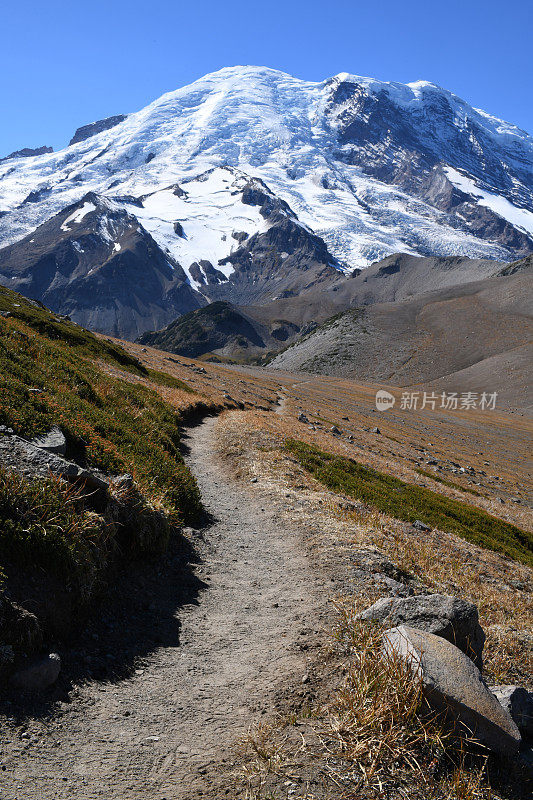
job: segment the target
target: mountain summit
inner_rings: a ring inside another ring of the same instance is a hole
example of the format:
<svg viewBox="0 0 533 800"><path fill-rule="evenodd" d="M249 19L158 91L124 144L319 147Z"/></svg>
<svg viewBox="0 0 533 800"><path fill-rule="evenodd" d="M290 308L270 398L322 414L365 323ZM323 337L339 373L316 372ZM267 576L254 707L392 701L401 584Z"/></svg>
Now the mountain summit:
<svg viewBox="0 0 533 800"><path fill-rule="evenodd" d="M158 248L158 284L152 293L146 275L142 308L130 290L124 307L101 326L90 310L84 313L83 322L99 329L127 334L122 322L132 302L136 317L135 331L141 333L151 321L167 324L173 317L163 311L167 287L189 285L182 309L187 312L211 300L259 304L297 293L396 253L510 261L533 252L533 139L524 131L474 108L445 89L423 81L408 84L388 83L344 73L318 83L304 81L268 68L245 66L223 69L163 96L139 112L113 117L80 127L68 147L60 151L0 162L0 281L20 290L36 283L32 270L41 270L44 249L57 261L56 245L71 235L61 228L63 212L91 192L100 204L111 203L114 215L125 213L131 231L138 222L139 235ZM87 248L81 268L69 262L68 274L77 276L77 297L84 295L79 275L106 277L90 257L99 247ZM47 260L50 281L43 291L47 296L65 283L64 272L55 273ZM116 263L116 250L119 240L105 243ZM130 279L120 255L122 280L126 285ZM100 282L99 297L114 287ZM75 302L68 309L76 316Z"/></svg>
<svg viewBox="0 0 533 800"><path fill-rule="evenodd" d="M459 255L510 260L533 251L533 139L524 131L472 107L447 90L423 81L408 84L388 83L343 73L320 83L307 82L268 68L245 66L222 69L168 94L111 127L55 153L0 163L0 237L6 245L90 191L109 196L127 195L138 198L220 166L235 167L252 177L259 177L290 206L301 221L324 239L335 256L349 268L361 267L397 251L423 255ZM215 194L205 198L205 215L223 216ZM158 239L156 222L149 231ZM172 256L179 257L180 247L176 245Z"/></svg>

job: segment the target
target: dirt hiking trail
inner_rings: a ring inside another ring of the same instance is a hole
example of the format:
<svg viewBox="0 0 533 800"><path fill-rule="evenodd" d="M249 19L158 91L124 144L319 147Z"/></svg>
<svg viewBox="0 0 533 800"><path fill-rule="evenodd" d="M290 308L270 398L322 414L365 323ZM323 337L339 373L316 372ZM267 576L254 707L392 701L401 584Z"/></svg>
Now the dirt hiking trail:
<svg viewBox="0 0 533 800"><path fill-rule="evenodd" d="M0 775L0 800L163 800L232 797L230 772L231 749L251 724L271 709L277 689L291 682L299 684L306 671L306 657L296 644L303 629L319 627L320 587L298 544L298 533L277 522L276 507L263 500L254 487L235 483L215 453L216 419L211 417L184 434L188 465L197 479L205 506L213 521L192 536L199 559L194 572L207 587L188 605L175 604L180 626L179 645L151 649L142 666L120 682L92 681L79 687L76 698L60 714L28 724L28 739L16 734L11 742L4 737L2 761L6 768ZM164 585L165 602L172 598L173 585ZM154 596L153 615L158 614L158 597Z"/></svg>

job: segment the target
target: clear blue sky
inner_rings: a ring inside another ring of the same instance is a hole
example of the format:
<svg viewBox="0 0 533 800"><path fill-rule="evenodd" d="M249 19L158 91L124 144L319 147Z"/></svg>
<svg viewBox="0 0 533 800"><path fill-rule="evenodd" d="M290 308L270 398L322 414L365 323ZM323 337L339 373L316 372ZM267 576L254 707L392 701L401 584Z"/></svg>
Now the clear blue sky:
<svg viewBox="0 0 533 800"><path fill-rule="evenodd" d="M320 80L342 71L403 83L424 78L450 89L470 103L533 132L533 71L531 57L533 0L365 0L270 0L260 3L249 0L68 0L4 0L0 25L0 155L25 146L52 145L56 150L67 143L76 127L106 116L138 110L165 92L177 88L226 65L249 64L270 66L308 80Z"/></svg>

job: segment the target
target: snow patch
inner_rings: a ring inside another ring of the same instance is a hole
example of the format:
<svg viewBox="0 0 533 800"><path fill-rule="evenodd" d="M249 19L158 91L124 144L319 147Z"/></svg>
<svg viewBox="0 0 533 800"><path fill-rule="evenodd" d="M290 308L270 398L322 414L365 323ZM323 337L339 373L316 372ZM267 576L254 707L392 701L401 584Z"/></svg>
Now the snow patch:
<svg viewBox="0 0 533 800"><path fill-rule="evenodd" d="M481 188L469 177L459 172L448 165L445 169L448 179L458 188L464 192L475 197L478 204L486 207L505 219L513 225L520 228L529 235L533 235L533 212L526 209L516 207L505 198L491 193Z"/></svg>
<svg viewBox="0 0 533 800"><path fill-rule="evenodd" d="M87 201L80 209L78 209L72 214L63 222L61 226L61 230L65 232L69 232L71 228L69 227L73 224L78 224L82 221L85 216L95 210L96 210L96 206L91 202Z"/></svg>
<svg viewBox="0 0 533 800"><path fill-rule="evenodd" d="M190 274L191 265L202 260L208 260L227 277L235 270L231 265L218 264L240 246L232 234L238 232L249 234L266 231L268 225L259 212L259 207L247 205L242 202L242 192L249 179L243 172L226 168L216 168L195 178L189 178L181 183L182 196L172 186L153 193L143 199L142 208L134 205L127 205L128 212L135 215L157 243L183 267L193 285L198 286ZM175 222L183 227L183 237L175 232Z"/></svg>

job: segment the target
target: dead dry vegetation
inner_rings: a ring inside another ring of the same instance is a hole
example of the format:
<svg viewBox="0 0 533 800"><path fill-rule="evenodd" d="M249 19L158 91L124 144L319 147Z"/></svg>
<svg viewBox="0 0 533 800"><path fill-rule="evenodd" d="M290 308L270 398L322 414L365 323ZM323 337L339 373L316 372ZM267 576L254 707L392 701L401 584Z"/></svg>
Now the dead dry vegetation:
<svg viewBox="0 0 533 800"><path fill-rule="evenodd" d="M482 749L472 747L467 733L453 740L443 720L427 714L420 702L420 687L398 663L387 661L381 653L378 628L370 629L356 620L356 613L383 594L383 588L362 586L350 576L358 551L376 548L431 591L457 595L476 603L487 638L484 654L484 672L488 682L530 684L532 675L533 569L438 529L423 533L362 503L329 491L311 476L283 446L293 436L315 442L324 439L297 422L289 406L281 414L233 413L222 417L219 424L219 452L241 479L256 480L259 491L284 499L286 519L300 524L308 533L307 546L313 565L331 575L331 596L336 620L318 668L319 701L291 716L281 716L275 724L252 731L242 751L241 778L247 800L288 797L299 798L425 798L487 798L527 796L523 776L515 773L510 782Z"/></svg>

